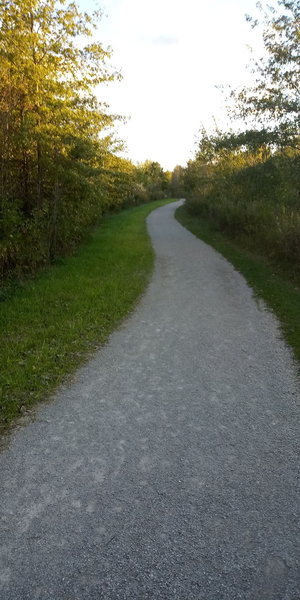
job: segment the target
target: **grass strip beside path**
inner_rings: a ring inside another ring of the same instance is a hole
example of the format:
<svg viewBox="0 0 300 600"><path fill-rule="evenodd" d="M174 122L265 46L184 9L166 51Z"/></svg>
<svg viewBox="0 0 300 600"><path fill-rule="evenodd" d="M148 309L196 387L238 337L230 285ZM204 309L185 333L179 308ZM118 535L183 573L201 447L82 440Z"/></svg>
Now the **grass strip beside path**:
<svg viewBox="0 0 300 600"><path fill-rule="evenodd" d="M202 218L189 214L184 206L178 208L175 214L178 221L195 235L214 248L229 260L238 271L242 274L253 289L256 296L262 298L268 307L272 310L279 320L284 337L291 347L296 358L300 363L300 286L288 280L276 266L268 264L265 259L252 253L228 239L225 235L215 230Z"/></svg>
<svg viewBox="0 0 300 600"><path fill-rule="evenodd" d="M126 210L116 215L106 217L98 228L93 231L87 242L80 247L75 255L62 260L56 265L9 293L0 304L0 427L4 427L37 401L45 398L97 347L105 342L110 334L133 307L138 297L144 290L153 267L154 255L144 220L151 211L167 201L161 201Z"/></svg>

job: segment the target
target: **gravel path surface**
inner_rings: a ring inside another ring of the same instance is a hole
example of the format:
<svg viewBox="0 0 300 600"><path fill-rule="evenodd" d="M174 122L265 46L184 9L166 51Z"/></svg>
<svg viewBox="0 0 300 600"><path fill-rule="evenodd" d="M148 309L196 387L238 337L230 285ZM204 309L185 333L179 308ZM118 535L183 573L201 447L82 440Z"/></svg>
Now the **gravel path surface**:
<svg viewBox="0 0 300 600"><path fill-rule="evenodd" d="M147 220L157 256L156 267L151 284L133 315L85 367L78 372L72 385L61 390L53 401L38 409L36 421L14 433L7 448L0 453L1 509L0 579L0 600L162 600L300 600L299 485L297 458L300 395L290 354L281 340L275 318L255 301L243 278L222 257L183 228L172 216L177 203L155 210Z"/></svg>

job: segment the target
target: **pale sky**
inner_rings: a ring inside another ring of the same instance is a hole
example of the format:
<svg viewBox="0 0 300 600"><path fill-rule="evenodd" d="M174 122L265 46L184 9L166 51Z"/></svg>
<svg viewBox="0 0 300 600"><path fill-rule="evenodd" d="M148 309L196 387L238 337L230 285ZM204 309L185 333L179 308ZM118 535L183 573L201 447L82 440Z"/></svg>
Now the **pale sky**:
<svg viewBox="0 0 300 600"><path fill-rule="evenodd" d="M245 20L245 14L257 15L256 0L103 0L99 1L107 16L102 18L97 37L105 46L110 45L114 50L112 63L123 74L123 81L100 89L100 99L107 101L112 111L130 117L126 125L118 125L119 136L124 139L128 150L126 156L134 161L156 160L166 169L172 170L176 164L184 165L194 154L196 137L202 124L209 128L215 118L219 126L225 125L226 115L223 95L214 87L221 84L236 86L248 80L249 74L246 68L251 55L248 45L258 47L258 35ZM97 6L93 0L80 0L79 4L87 10Z"/></svg>

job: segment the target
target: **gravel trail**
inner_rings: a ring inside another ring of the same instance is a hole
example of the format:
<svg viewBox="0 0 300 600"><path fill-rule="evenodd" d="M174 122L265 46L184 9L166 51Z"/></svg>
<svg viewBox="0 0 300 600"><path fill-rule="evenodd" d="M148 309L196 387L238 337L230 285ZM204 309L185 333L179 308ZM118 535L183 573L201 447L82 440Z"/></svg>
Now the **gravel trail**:
<svg viewBox="0 0 300 600"><path fill-rule="evenodd" d="M0 599L5 600L300 600L299 466L298 459L300 392L291 355L281 339L275 318L254 298L246 282L227 261L177 223L172 215L179 202L155 210L147 220L157 259L151 283L134 313L101 349L51 401L37 409L36 420L12 434L8 447L0 453Z"/></svg>

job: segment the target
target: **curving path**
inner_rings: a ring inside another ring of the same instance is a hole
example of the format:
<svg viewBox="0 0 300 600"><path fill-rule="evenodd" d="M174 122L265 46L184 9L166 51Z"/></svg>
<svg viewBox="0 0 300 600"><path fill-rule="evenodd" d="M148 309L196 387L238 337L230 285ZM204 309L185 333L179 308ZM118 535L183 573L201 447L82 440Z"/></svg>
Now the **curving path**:
<svg viewBox="0 0 300 600"><path fill-rule="evenodd" d="M1 485L0 598L4 600L238 600L300 600L299 486L296 449L299 438L299 389L291 356L281 340L275 318L255 301L243 278L222 257L183 228L172 218L177 203L155 210L147 220L158 260L151 284L133 315L85 367L78 372L73 384L60 390L53 402L38 408L36 421L14 433L8 447L0 455L0 477Z"/></svg>

